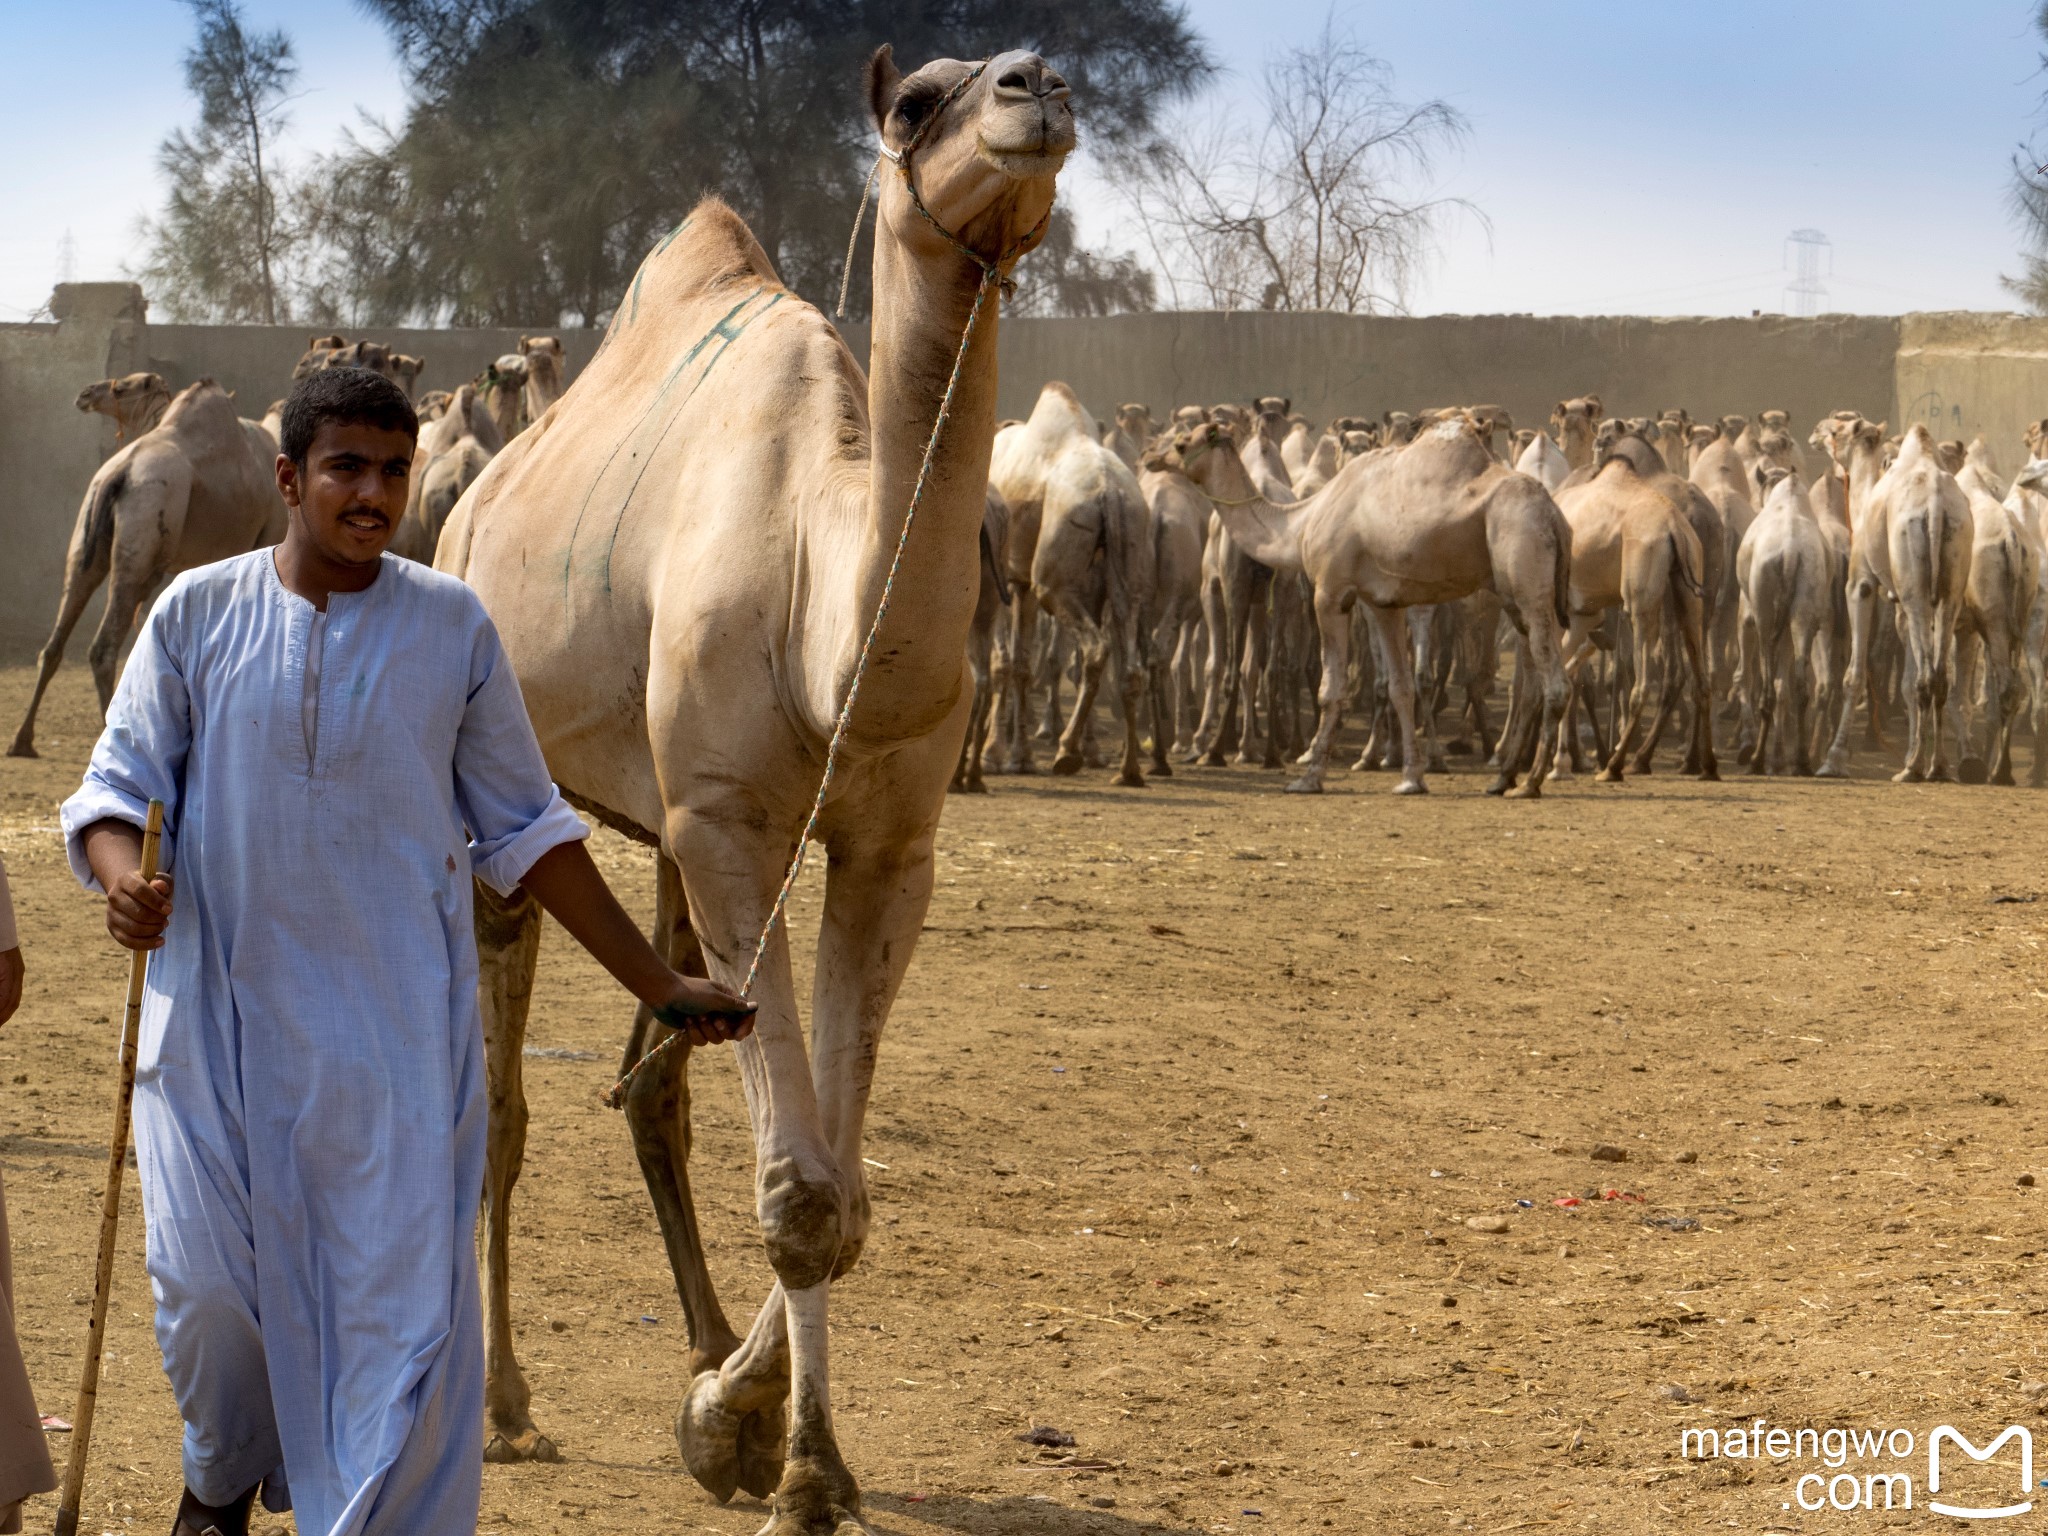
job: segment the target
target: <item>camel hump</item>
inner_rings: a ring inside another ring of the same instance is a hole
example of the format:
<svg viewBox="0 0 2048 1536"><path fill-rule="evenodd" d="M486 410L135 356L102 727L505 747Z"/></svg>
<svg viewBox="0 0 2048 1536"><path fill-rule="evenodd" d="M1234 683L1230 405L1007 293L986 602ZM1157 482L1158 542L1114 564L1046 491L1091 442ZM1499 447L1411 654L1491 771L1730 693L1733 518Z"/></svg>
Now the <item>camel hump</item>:
<svg viewBox="0 0 2048 1536"><path fill-rule="evenodd" d="M692 298L735 284L783 286L772 261L741 217L717 196L702 199L676 229L662 239L646 257L628 292L625 308L631 306L643 285L670 302Z"/></svg>

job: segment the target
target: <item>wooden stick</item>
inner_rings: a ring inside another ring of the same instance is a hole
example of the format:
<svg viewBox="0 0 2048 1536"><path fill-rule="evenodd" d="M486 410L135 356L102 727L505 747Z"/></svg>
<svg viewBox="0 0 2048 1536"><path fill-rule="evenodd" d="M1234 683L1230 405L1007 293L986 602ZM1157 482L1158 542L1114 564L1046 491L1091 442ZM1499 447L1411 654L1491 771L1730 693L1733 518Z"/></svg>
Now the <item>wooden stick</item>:
<svg viewBox="0 0 2048 1536"><path fill-rule="evenodd" d="M132 951L126 1004L121 1039L116 1102L104 1192L94 1289L86 1352L73 1419L73 1432L55 1525L55 1536L76 1536L94 1416L111 1285L119 1211L128 1149L140 1024L149 950ZM141 874L146 883L157 875L164 806L154 799L149 804L141 854Z"/></svg>

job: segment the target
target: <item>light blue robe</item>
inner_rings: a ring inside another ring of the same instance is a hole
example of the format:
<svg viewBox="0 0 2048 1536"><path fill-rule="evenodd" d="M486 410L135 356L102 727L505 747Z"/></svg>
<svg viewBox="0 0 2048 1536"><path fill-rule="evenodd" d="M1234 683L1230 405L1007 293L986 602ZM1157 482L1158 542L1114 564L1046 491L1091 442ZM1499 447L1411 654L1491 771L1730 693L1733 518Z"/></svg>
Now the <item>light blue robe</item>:
<svg viewBox="0 0 2048 1536"><path fill-rule="evenodd" d="M472 874L503 894L549 849L587 833L552 785L499 637L475 595L458 580L390 556L365 592L332 595L325 618L284 588L267 549L182 574L159 598L128 663L83 784L61 811L72 867L94 889L80 834L103 817L141 824L151 796L167 804L163 863L175 878L173 921L150 967L137 1077L135 1129L160 1349L185 1422L184 1478L201 1500L221 1505L282 1470L306 1536L451 1536L474 1531L480 1497L483 1359L473 1231L485 1168L486 1100L472 922Z"/></svg>

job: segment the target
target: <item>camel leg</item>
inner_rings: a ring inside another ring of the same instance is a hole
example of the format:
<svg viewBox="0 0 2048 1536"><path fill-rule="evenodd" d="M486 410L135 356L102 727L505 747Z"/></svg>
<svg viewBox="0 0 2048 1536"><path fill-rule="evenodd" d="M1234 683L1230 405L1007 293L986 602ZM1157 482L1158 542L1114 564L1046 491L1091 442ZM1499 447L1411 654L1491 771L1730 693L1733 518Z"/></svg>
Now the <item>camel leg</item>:
<svg viewBox="0 0 2048 1536"><path fill-rule="evenodd" d="M1866 578L1852 576L1847 583L1846 594L1850 631L1850 654L1842 680L1840 713L1831 744L1815 775L1825 778L1847 778L1848 741L1858 696L1870 687L1870 650L1877 598L1875 583ZM1877 697L1872 693L1872 710L1874 716Z"/></svg>
<svg viewBox="0 0 2048 1536"><path fill-rule="evenodd" d="M2011 787L2015 782L2012 770L2012 739L2024 693L2014 662L2009 636L2003 632L1986 644L1986 676L1987 698L1995 713L1990 717L1996 733L1988 752L1991 783Z"/></svg>
<svg viewBox="0 0 2048 1536"><path fill-rule="evenodd" d="M1036 657L1039 605L1036 593L1026 585L1015 591L1013 605L1013 636L1008 656L1011 691L1007 705L1010 736L1005 772L1015 774L1029 774L1034 771L1030 692Z"/></svg>
<svg viewBox="0 0 2048 1536"><path fill-rule="evenodd" d="M1151 670L1150 651L1140 626L1131 617L1113 618L1115 630L1111 638L1111 658L1117 677L1124 732L1123 756L1115 783L1127 787L1146 787L1146 780L1142 769L1143 753L1139 725L1141 711Z"/></svg>
<svg viewBox="0 0 2048 1536"><path fill-rule="evenodd" d="M509 1293L509 1217L512 1194L523 1162L528 1116L523 1089L523 1042L542 925L540 904L522 890L505 899L478 882L474 889L474 914L488 1094L487 1161L482 1215L487 1439L484 1457L488 1462L556 1461L561 1458L553 1442L535 1428L530 1413L531 1391L515 1356Z"/></svg>
<svg viewBox="0 0 2048 1536"><path fill-rule="evenodd" d="M1154 777L1171 777L1173 772L1169 757L1176 727L1173 703L1174 686L1171 657L1174 626L1167 625L1153 635L1151 653L1145 662L1144 675L1152 737L1150 774Z"/></svg>
<svg viewBox="0 0 2048 1536"><path fill-rule="evenodd" d="M786 928L778 926L769 941L752 993L759 1006L754 1034L733 1047L756 1144L756 1211L776 1286L742 1344L720 1365L693 1378L675 1422L678 1443L688 1470L721 1501L737 1487L761 1485L776 1466L758 1427L772 1422L786 1392L792 1400L790 1435L775 1491L776 1514L765 1529L783 1536L836 1531L858 1515L859 1493L832 1440L823 1323L829 1279L840 1260L853 1192L825 1131L794 993ZM736 787L733 801L673 813L668 836L688 871L689 917L711 974L727 987L740 985L791 851L782 823ZM941 731L933 744L943 757L920 765L941 785L959 737ZM911 943L896 945L907 961ZM957 728L964 729L964 698Z"/></svg>
<svg viewBox="0 0 2048 1536"><path fill-rule="evenodd" d="M27 710L8 751L9 757L34 758L38 756L33 743L35 724L41 702L62 661L67 643L91 596L106 577L110 562L104 547L96 556L83 556L75 551L67 571L55 624L38 657L38 672Z"/></svg>
<svg viewBox="0 0 2048 1536"><path fill-rule="evenodd" d="M1564 644L1568 634L1557 626L1547 594L1538 605L1519 609L1534 616L1521 637L1516 662L1518 684L1530 694L1523 707L1528 723L1525 729L1533 749L1524 783L1517 787L1505 772L1492 791L1517 799L1538 799L1561 750L1559 738L1569 691L1564 661ZM1529 682L1520 681L1526 671Z"/></svg>
<svg viewBox="0 0 2048 1536"><path fill-rule="evenodd" d="M1894 776L1894 782L1923 782L1932 759L1930 722L1928 716L1934 693L1932 678L1920 647L1918 628L1903 604L1894 604L1894 616L1901 647L1901 691L1908 717L1906 765Z"/></svg>
<svg viewBox="0 0 2048 1536"><path fill-rule="evenodd" d="M1206 669L1201 652L1202 625L1198 619L1185 619L1179 627L1172 665L1172 682L1175 704L1175 730L1172 755L1183 763L1192 762L1196 756L1197 726L1204 688L1202 682Z"/></svg>
<svg viewBox="0 0 2048 1536"><path fill-rule="evenodd" d="M1318 690L1318 728L1307 753L1304 770L1288 788L1291 793L1321 793L1331 747L1342 723L1348 680L1346 674L1351 635L1350 617L1341 604L1317 594L1314 609L1323 658Z"/></svg>
<svg viewBox="0 0 2048 1536"><path fill-rule="evenodd" d="M1415 685L1404 610L1364 605L1385 659L1391 704L1398 724L1402 754L1402 778L1393 791L1398 795L1417 795L1427 793L1422 760L1418 751L1415 715Z"/></svg>
<svg viewBox="0 0 2048 1536"><path fill-rule="evenodd" d="M1260 684L1264 676L1268 654L1271 574L1258 567L1252 575L1245 636L1236 697L1239 703L1239 742L1231 761L1246 766L1254 762L1252 747L1259 729L1258 709ZM1265 716L1266 756L1273 756L1273 715L1271 698L1267 698ZM1279 766L1276 756L1272 763L1263 766Z"/></svg>
<svg viewBox="0 0 2048 1536"><path fill-rule="evenodd" d="M1437 684L1440 656L1438 629L1439 605L1429 605L1408 610L1407 625L1413 646L1415 672L1421 681L1418 696L1419 724L1425 745L1425 760L1428 772L1449 772L1439 734L1437 720L1439 693Z"/></svg>
<svg viewBox="0 0 2048 1536"><path fill-rule="evenodd" d="M1635 608L1629 613L1631 641L1630 683L1625 711L1618 696L1615 708L1615 738L1601 770L1595 776L1596 782L1623 783L1626 761L1642 737L1650 690L1658 670L1654 650L1662 645L1663 631L1661 604L1658 609ZM1617 688L1622 677L1621 648L1617 645Z"/></svg>
<svg viewBox="0 0 2048 1536"><path fill-rule="evenodd" d="M1046 691L1044 708L1033 736L1034 742L1055 743L1061 735L1060 690L1070 637L1055 615L1048 613L1036 661L1038 679Z"/></svg>
<svg viewBox="0 0 2048 1536"><path fill-rule="evenodd" d="M1929 779L1935 782L1951 782L1955 777L1949 759L1949 732L1944 728L1948 722L1952 670L1954 665L1957 616L1954 608L1936 598L1930 613L1931 632L1926 636L1928 717L1931 730Z"/></svg>
<svg viewBox="0 0 2048 1536"><path fill-rule="evenodd" d="M1058 744L1058 749L1052 765L1052 773L1065 776L1078 773L1085 764L1081 746L1087 734L1104 670L1110 655L1110 638L1098 624L1084 618L1061 624L1062 629L1072 632L1081 664L1081 673L1074 705Z"/></svg>
<svg viewBox="0 0 2048 1536"><path fill-rule="evenodd" d="M982 758L987 736L990 711L992 679L991 650L992 633L978 623L969 633L968 660L973 687L969 726L950 787L951 792L988 793L983 775Z"/></svg>

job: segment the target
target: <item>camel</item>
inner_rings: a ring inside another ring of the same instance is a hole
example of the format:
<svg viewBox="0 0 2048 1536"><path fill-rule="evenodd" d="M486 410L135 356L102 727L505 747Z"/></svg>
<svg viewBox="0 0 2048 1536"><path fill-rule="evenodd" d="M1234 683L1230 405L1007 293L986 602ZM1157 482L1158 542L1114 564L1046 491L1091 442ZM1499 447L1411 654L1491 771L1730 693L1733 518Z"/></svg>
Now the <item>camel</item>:
<svg viewBox="0 0 2048 1536"><path fill-rule="evenodd" d="M1103 436L1104 445L1109 447L1135 472L1156 433L1149 407L1141 403L1126 403L1117 408L1113 425Z"/></svg>
<svg viewBox="0 0 2048 1536"><path fill-rule="evenodd" d="M2011 738L2018 711L2031 697L2038 698L2039 652L2034 648L2044 551L2030 522L2004 504L2006 490L1989 461L1988 446L1979 438L1958 453L1957 487L1967 497L1973 522L1968 581L1957 626L1957 680L1951 698L1966 708L1974 705L1974 690L1965 679L1982 664L1984 703L1988 711L1984 752L1976 754L1974 722L1956 718L1952 728L1963 753L1958 775L1965 781L2012 785ZM2037 784L2048 764L2037 742L2034 773ZM1966 643L1976 641L1975 656Z"/></svg>
<svg viewBox="0 0 2048 1536"><path fill-rule="evenodd" d="M1359 459L1313 497L1287 505L1274 503L1214 426L1177 436L1168 460L1210 497L1231 536L1254 559L1278 572L1308 576L1322 652L1319 723L1304 771L1289 789L1301 793L1321 792L1331 746L1344 712L1351 609L1362 601L1387 666L1402 737L1403 769L1397 795L1427 792L1416 747L1414 686L1404 608L1451 602L1488 587L1495 591L1530 648L1543 685L1542 727L1532 738L1536 767L1517 794L1535 797L1553 754L1566 689L1560 647L1570 575L1570 530L1540 484L1501 465L1470 420L1441 420L1405 448ZM1505 772L1493 791L1507 791L1513 779Z"/></svg>
<svg viewBox="0 0 2048 1536"><path fill-rule="evenodd" d="M444 412L422 427L416 447L406 509L389 547L394 554L424 563L432 563L442 529L463 493L479 478L495 452L477 435L477 422L492 420L475 399L475 386L465 383L456 390Z"/></svg>
<svg viewBox="0 0 2048 1536"><path fill-rule="evenodd" d="M2048 781L2048 600L2039 590L2029 614L2022 654L2030 696L2032 733L2035 747L2029 783L2037 788ZM2048 485L2048 461L2032 456L2010 486L2002 503L2020 528L2028 544L2035 551L2044 583L2048 583L2048 497L2042 493Z"/></svg>
<svg viewBox="0 0 2048 1536"><path fill-rule="evenodd" d="M348 345L344 337L337 332L326 335L310 337L306 349L294 367L292 377L296 381L331 365L330 358Z"/></svg>
<svg viewBox="0 0 2048 1536"><path fill-rule="evenodd" d="M85 387L76 398L76 408L82 412L103 414L113 420L117 428L117 446L153 429L160 420L171 399L171 392L161 375L153 372L136 372L121 377L101 380Z"/></svg>
<svg viewBox="0 0 2048 1536"><path fill-rule="evenodd" d="M1553 496L1571 472L1571 467L1555 441L1546 434L1531 431L1527 433L1529 440L1517 455L1514 466L1517 471L1537 479ZM1518 432L1518 440L1524 435Z"/></svg>
<svg viewBox="0 0 2048 1536"><path fill-rule="evenodd" d="M258 448L262 426L238 417L231 397L210 379L202 379L176 394L157 425L111 456L93 476L82 501L67 555L64 582L55 624L38 658L38 675L27 710L7 755L35 758L34 728L39 705L60 663L69 636L101 581L109 582L105 609L88 653L103 712L113 693L119 650L147 602L164 580L186 569L272 544L282 537L288 513L275 487L274 445L267 457Z"/></svg>
<svg viewBox="0 0 2048 1536"><path fill-rule="evenodd" d="M1794 438L1789 412L1777 409L1765 409L1756 414L1756 438L1760 455L1763 459L1797 473L1803 484L1811 478L1809 461ZM1780 434L1787 440L1783 445L1770 445L1765 440L1773 433ZM1781 463L1782 458L1788 455L1791 463Z"/></svg>
<svg viewBox="0 0 2048 1536"><path fill-rule="evenodd" d="M424 372L425 362L420 357L399 353L390 353L388 376L403 389L409 399L414 398L419 376Z"/></svg>
<svg viewBox="0 0 2048 1536"><path fill-rule="evenodd" d="M489 364L474 382L478 397L492 419L500 439L508 443L518 436L524 426L524 397L530 373L527 357L515 352L502 355Z"/></svg>
<svg viewBox="0 0 2048 1536"><path fill-rule="evenodd" d="M1012 607L1013 640L999 656L1003 684L1015 701L1014 771L1030 771L1029 747L1022 728L1036 619L1041 608L1074 636L1081 655L1081 683L1052 764L1055 775L1078 773L1104 667L1114 661L1124 704L1125 749L1116 782L1132 787L1143 787L1137 721L1149 669L1150 644L1142 623L1153 581L1149 515L1143 493L1129 466L1097 439L1093 419L1064 383L1046 383L1029 419L996 434L989 479L1011 509L1012 541L1031 550L1028 582L1016 592Z"/></svg>
<svg viewBox="0 0 2048 1536"><path fill-rule="evenodd" d="M1692 438L1693 424L1688 412L1682 407L1670 407L1661 413L1657 422L1659 433L1655 443L1670 472L1681 477L1688 476L1690 469L1689 449Z"/></svg>
<svg viewBox="0 0 2048 1536"><path fill-rule="evenodd" d="M1560 401L1553 410L1550 423L1570 469L1591 468L1595 462L1594 437L1597 423L1602 418L1602 406L1598 395L1588 395Z"/></svg>
<svg viewBox="0 0 2048 1536"><path fill-rule="evenodd" d="M1203 608L1209 639L1202 717L1196 733L1195 760L1214 767L1230 761L1276 769L1281 766L1280 728L1271 683L1278 678L1273 662L1274 609L1287 595L1275 596L1279 584L1273 569L1249 555L1230 534L1219 510L1211 511L1203 567ZM1293 492L1271 443L1250 427L1250 416L1234 406L1212 407L1210 423L1228 435L1240 464L1258 493L1278 505L1293 501ZM1261 682L1266 683L1266 726L1261 753L1255 754Z"/></svg>
<svg viewBox="0 0 2048 1536"><path fill-rule="evenodd" d="M980 578L977 599L967 641L967 656L973 690L968 729L948 792L988 793L983 763L992 715L992 661L996 632L1010 604L1011 584L1001 562L1001 553L1008 547L1009 509L993 485L986 490L986 507L980 537Z"/></svg>
<svg viewBox="0 0 2048 1536"><path fill-rule="evenodd" d="M1742 609L1740 639L1747 714L1753 711L1756 723L1748 768L1753 775L1771 771L1772 730L1782 707L1791 739L1795 773L1810 775L1813 738L1810 713L1818 703L1818 718L1826 720L1833 701L1838 583L1834 558L1797 472L1773 466L1768 470L1764 508L1750 524L1738 548L1735 564Z"/></svg>
<svg viewBox="0 0 2048 1536"><path fill-rule="evenodd" d="M537 422L562 394L566 386L566 364L563 346L558 337L538 336L521 336L519 343L519 355L525 360L526 373L520 399L520 431Z"/></svg>
<svg viewBox="0 0 2048 1536"><path fill-rule="evenodd" d="M1500 405L1483 404L1463 408L1465 416L1474 424L1489 452L1504 464L1512 465L1513 459L1501 443L1512 443L1516 435L1512 414Z"/></svg>
<svg viewBox="0 0 2048 1536"><path fill-rule="evenodd" d="M1383 413L1381 444L1387 447L1401 447L1413 440L1418 430L1418 424L1414 414L1401 411L1389 410Z"/></svg>
<svg viewBox="0 0 2048 1536"><path fill-rule="evenodd" d="M1635 673L1624 728L1617 719L1607 761L1595 778L1620 783L1629 754L1643 738L1643 720L1653 676L1661 671L1664 686L1659 722L1673 711L1680 697L1680 660L1691 680L1692 730L1685 769L1707 779L1718 778L1711 732L1710 671L1705 643L1710 585L1719 573L1709 571L1687 483L1663 470L1661 459L1649 444L1632 435L1624 437L1588 480L1562 488L1556 502L1572 530L1571 631L1566 643L1566 670L1573 689L1596 648L1593 633L1609 609L1620 607L1628 618Z"/></svg>
<svg viewBox="0 0 2048 1536"><path fill-rule="evenodd" d="M1279 452L1290 483L1297 483L1311 464L1320 435L1313 432L1307 420L1299 416L1291 416Z"/></svg>
<svg viewBox="0 0 2048 1536"><path fill-rule="evenodd" d="M687 1178L687 1050L673 1050L633 1078L624 1101L685 1308L691 1377L676 1429L685 1466L721 1501L740 1488L775 1500L768 1536L859 1532L860 1490L835 1441L827 1380L830 1283L854 1269L871 1225L860 1141L880 1036L917 940L933 886L933 838L972 705L964 653L975 606L995 419L998 320L994 279L1041 238L1074 130L1066 83L1035 55L1008 51L978 66L941 59L903 78L884 47L866 65L865 92L894 169L878 182L870 375L865 378L828 319L787 289L739 217L708 198L645 259L598 355L539 426L508 443L450 518L436 564L468 579L496 620L555 780L596 816L661 850L657 924L672 953L739 987L803 831L857 658L871 657L846 736L847 757L811 828L829 855L807 1047L797 1008L787 927L772 929L753 985L758 1027L735 1053L757 1145L756 1208L775 1285L744 1341L725 1322L704 1259ZM545 1455L512 1350L505 1227L525 1129L519 1050L541 925L537 904L478 893L492 1118L485 1225L488 1410L497 1458ZM657 1029L642 1013L628 1055ZM944 395L949 412L920 474ZM895 599L862 644L887 587ZM898 542L918 482L915 522Z"/></svg>
<svg viewBox="0 0 2048 1536"><path fill-rule="evenodd" d="M1139 484L1150 512L1154 561L1152 600L1145 620L1150 633L1152 739L1152 775L1171 776L1168 752L1191 753L1200 703L1199 670L1203 604L1203 566L1210 516L1208 500L1184 476L1167 466L1162 453L1148 452L1140 465Z"/></svg>
<svg viewBox="0 0 2048 1536"><path fill-rule="evenodd" d="M1842 707L1830 751L1817 773L1824 777L1846 777L1849 726L1854 700L1866 682L1878 596L1892 598L1904 646L1909 722L1908 756L1894 782L1950 779L1943 728L1956 628L1968 587L1974 525L1968 498L1935 460L1933 440L1924 425L1916 424L1904 435L1896 462L1884 468L1884 425L1858 419L1841 435L1849 482L1852 551L1847 585L1851 646Z"/></svg>
<svg viewBox="0 0 2048 1536"><path fill-rule="evenodd" d="M1710 500L1722 523L1721 558L1715 562L1719 579L1709 594L1712 603L1710 645L1715 693L1724 697L1733 679L1739 678L1740 616L1740 591L1735 572L1735 556L1756 514L1751 498L1752 476L1740 454L1739 443L1749 424L1740 416L1721 417L1716 437L1693 459L1688 479Z"/></svg>

